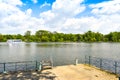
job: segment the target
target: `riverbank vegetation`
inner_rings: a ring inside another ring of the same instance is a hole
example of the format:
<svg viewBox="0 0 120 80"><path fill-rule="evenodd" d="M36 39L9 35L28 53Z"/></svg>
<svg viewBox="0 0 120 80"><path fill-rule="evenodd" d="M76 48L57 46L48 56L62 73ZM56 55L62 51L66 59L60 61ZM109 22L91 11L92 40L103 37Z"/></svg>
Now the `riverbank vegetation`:
<svg viewBox="0 0 120 80"><path fill-rule="evenodd" d="M37 30L35 34L31 34L31 31L26 31L24 35L19 34L13 35L9 34L3 35L5 34L0 34L0 42L5 42L9 39L22 39L22 41L29 42L120 42L120 32L111 32L108 34L102 34L98 32L95 32L89 31L83 34L74 34L70 33L68 34L55 32L51 32L46 30Z"/></svg>

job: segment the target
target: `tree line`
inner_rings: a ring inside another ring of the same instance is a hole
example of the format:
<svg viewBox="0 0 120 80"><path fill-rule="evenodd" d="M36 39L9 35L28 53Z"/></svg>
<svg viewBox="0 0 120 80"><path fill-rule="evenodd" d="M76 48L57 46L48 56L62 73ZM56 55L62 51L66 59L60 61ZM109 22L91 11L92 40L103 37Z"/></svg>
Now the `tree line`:
<svg viewBox="0 0 120 80"><path fill-rule="evenodd" d="M83 34L74 34L70 33L68 34L55 32L51 32L46 30L39 30L34 33L36 34L31 34L31 31L27 31L23 34L25 35L18 34L14 35L9 34L3 35L5 34L0 34L0 42L5 42L9 39L21 39L22 41L29 42L120 42L120 32L110 32L109 34L105 34L105 35L98 32L94 32L90 31L86 32Z"/></svg>

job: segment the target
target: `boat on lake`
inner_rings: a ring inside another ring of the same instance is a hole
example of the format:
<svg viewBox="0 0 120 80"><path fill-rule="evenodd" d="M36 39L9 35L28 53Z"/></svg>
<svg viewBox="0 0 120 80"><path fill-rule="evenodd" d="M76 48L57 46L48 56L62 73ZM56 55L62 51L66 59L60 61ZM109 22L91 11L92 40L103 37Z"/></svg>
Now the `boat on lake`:
<svg viewBox="0 0 120 80"><path fill-rule="evenodd" d="M8 41L7 39L7 44L12 45L18 44L22 43L22 40L20 39L9 39Z"/></svg>

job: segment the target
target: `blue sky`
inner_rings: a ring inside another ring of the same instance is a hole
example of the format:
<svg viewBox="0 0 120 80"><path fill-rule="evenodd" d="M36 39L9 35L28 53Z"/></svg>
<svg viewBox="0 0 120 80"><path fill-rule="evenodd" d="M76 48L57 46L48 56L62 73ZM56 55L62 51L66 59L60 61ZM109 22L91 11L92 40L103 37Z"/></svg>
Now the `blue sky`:
<svg viewBox="0 0 120 80"><path fill-rule="evenodd" d="M30 8L34 11L33 12L32 16L36 16L35 17L39 16L40 13L51 9L52 5L56 0L21 0L25 5L20 7L21 10L24 11ZM107 1L111 1L109 0L84 0L83 3L85 5L91 4L95 4ZM41 8L39 7L45 4L46 3L50 5L46 5ZM89 10L88 8L87 10Z"/></svg>
<svg viewBox="0 0 120 80"><path fill-rule="evenodd" d="M21 0L25 5L20 7L21 10L24 11L30 8L34 11L33 12L32 16L36 16L35 17L39 16L40 13L51 9L51 6L54 1L55 3L55 0ZM49 5L46 5L40 8L40 6L44 5L46 3Z"/></svg>
<svg viewBox="0 0 120 80"><path fill-rule="evenodd" d="M95 4L107 1L111 1L109 0L84 0L85 4Z"/></svg>
<svg viewBox="0 0 120 80"><path fill-rule="evenodd" d="M83 33L88 31L89 30L96 32L101 32L99 33L107 34L110 32L116 31L120 31L120 1L118 0L0 0L0 33L3 34L23 34L28 30L29 30L34 34L36 31L41 30L48 30L52 32L54 31L66 33Z"/></svg>

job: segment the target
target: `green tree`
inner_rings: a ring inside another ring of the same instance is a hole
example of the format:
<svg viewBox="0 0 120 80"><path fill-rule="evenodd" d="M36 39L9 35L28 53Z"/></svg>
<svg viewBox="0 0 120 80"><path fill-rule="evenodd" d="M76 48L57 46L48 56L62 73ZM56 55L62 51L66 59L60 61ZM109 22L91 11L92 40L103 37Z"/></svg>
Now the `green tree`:
<svg viewBox="0 0 120 80"><path fill-rule="evenodd" d="M25 37L25 41L28 42L32 41L31 40L30 37L31 39L31 31L26 31L24 37Z"/></svg>
<svg viewBox="0 0 120 80"><path fill-rule="evenodd" d="M76 34L77 42L81 42L84 41L83 36L82 34Z"/></svg>
<svg viewBox="0 0 120 80"><path fill-rule="evenodd" d="M98 32L95 34L95 38L97 42L103 41L104 36L102 36L104 35Z"/></svg>
<svg viewBox="0 0 120 80"><path fill-rule="evenodd" d="M86 32L83 36L84 36L84 40L88 42L96 42L95 33L91 31Z"/></svg>
<svg viewBox="0 0 120 80"><path fill-rule="evenodd" d="M3 40L3 36L4 35L0 34L0 42L4 41Z"/></svg>
<svg viewBox="0 0 120 80"><path fill-rule="evenodd" d="M49 34L52 33L46 30L39 30L37 31L36 31L35 35L36 35L38 42L45 41L45 39L48 39L46 41L49 41Z"/></svg>

